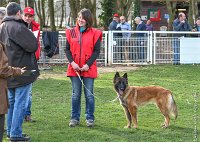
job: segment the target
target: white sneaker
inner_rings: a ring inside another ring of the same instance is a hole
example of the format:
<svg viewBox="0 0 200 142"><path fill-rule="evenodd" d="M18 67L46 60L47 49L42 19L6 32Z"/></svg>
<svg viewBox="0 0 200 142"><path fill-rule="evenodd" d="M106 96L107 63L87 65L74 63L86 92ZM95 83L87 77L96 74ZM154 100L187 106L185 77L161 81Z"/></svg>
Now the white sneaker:
<svg viewBox="0 0 200 142"><path fill-rule="evenodd" d="M94 120L86 120L86 123L87 127L93 127L95 123Z"/></svg>
<svg viewBox="0 0 200 142"><path fill-rule="evenodd" d="M69 125L70 127L74 127L78 125L79 125L79 121L74 119L73 119L71 120L70 121Z"/></svg>

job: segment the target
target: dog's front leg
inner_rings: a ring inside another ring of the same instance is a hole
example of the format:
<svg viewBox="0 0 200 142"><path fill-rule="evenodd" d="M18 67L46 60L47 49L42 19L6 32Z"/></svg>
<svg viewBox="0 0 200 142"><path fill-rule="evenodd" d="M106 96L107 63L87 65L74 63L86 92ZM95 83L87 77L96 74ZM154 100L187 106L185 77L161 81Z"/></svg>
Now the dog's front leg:
<svg viewBox="0 0 200 142"><path fill-rule="evenodd" d="M134 128L138 128L137 115L137 107L135 106L128 106L128 109L131 114L132 119L134 124Z"/></svg>
<svg viewBox="0 0 200 142"><path fill-rule="evenodd" d="M127 122L127 126L123 127L126 128L131 128L131 122L132 120L131 115L128 109L125 105L122 105L126 116Z"/></svg>

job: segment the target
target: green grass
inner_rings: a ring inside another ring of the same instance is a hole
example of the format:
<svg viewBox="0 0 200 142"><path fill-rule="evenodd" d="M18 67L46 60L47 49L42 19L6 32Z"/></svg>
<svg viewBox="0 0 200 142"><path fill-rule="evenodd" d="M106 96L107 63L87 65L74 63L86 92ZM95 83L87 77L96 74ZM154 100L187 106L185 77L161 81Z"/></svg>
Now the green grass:
<svg viewBox="0 0 200 142"><path fill-rule="evenodd" d="M85 100L82 94L82 105L81 121L79 126L74 128L67 127L70 119L71 101L71 82L64 74L66 67L54 67L53 71L42 71L41 73L43 77L33 84L33 99L32 112L33 118L38 121L35 123L23 123L23 131L31 136L32 142L134 142L193 142L197 136L199 137L195 128L199 130L199 117L200 111L199 107L200 91L200 65L187 65L173 66L169 65L157 66L151 65L153 66L147 66L141 67L137 70L128 72L129 85L136 85L140 86L149 85L158 85L171 89L178 107L179 115L175 124L172 122L168 129L162 129L160 126L164 121L163 117L157 108L152 104L139 108L138 115L139 125L139 129L126 129L122 128L127 124L123 110L118 101L111 103L109 101L115 98L116 94L113 88L113 78L115 73L108 73L100 74L98 78L95 81L95 94L98 98L96 98L96 109L95 114L96 120L96 124L94 128L87 128L85 124ZM198 96L194 99L195 94ZM4 139L4 142L8 141Z"/></svg>

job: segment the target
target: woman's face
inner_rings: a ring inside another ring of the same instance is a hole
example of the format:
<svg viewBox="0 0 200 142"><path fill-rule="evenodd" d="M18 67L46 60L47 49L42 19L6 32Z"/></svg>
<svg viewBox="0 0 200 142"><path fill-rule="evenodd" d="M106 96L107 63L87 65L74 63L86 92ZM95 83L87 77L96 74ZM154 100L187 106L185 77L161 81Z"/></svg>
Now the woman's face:
<svg viewBox="0 0 200 142"><path fill-rule="evenodd" d="M85 27L86 25L86 20L84 19L83 18L81 13L78 17L78 25L81 27Z"/></svg>

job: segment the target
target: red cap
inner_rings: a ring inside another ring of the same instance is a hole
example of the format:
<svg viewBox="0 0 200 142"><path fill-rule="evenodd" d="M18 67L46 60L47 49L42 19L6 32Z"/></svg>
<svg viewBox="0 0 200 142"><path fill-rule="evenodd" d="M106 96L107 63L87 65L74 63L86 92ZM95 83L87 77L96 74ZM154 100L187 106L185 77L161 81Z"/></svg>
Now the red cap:
<svg viewBox="0 0 200 142"><path fill-rule="evenodd" d="M120 14L116 13L112 16L115 17L119 17L119 15Z"/></svg>
<svg viewBox="0 0 200 142"><path fill-rule="evenodd" d="M26 7L23 12L24 12L24 14L34 15L34 9L33 9L30 7Z"/></svg>

